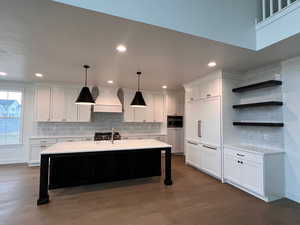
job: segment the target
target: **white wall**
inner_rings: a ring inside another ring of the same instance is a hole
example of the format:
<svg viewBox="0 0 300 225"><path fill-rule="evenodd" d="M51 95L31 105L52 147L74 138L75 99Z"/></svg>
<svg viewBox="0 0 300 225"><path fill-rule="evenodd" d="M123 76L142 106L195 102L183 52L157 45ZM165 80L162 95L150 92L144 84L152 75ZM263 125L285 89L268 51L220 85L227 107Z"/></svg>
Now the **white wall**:
<svg viewBox="0 0 300 225"><path fill-rule="evenodd" d="M292 36L300 32L300 23L297 21L300 21L300 2L298 1L293 4L286 9L263 22L258 24L256 30L257 50L259 50L276 43L287 38Z"/></svg>
<svg viewBox="0 0 300 225"><path fill-rule="evenodd" d="M248 0L228 0L224 1L218 0L133 0L107 0L53 0L64 3L92 10L132 20L162 27L221 42L251 49L256 49L255 21L258 8L258 1Z"/></svg>
<svg viewBox="0 0 300 225"><path fill-rule="evenodd" d="M283 149L284 147L283 128L265 127L236 126L235 129L228 129L231 131L230 135L224 135L224 144L252 145L266 148ZM232 120L237 121L242 121L283 122L283 116L282 107L259 107L255 108L251 108L235 110L227 108L227 113L231 113ZM231 104L242 104L267 101L282 101L282 87L273 87L271 88L267 88L255 90L243 93L227 93L226 98L231 99ZM238 83L235 82L237 87L273 79L280 79L281 68L280 65L276 64L250 71L237 77L242 80ZM230 128L228 125L226 129ZM226 85L230 87L230 84Z"/></svg>
<svg viewBox="0 0 300 225"><path fill-rule="evenodd" d="M286 195L287 197L300 203L300 57L298 58L294 58L283 62L282 65L283 89L284 109L283 107L285 128L284 129L285 149L286 153L285 162L285 179Z"/></svg>

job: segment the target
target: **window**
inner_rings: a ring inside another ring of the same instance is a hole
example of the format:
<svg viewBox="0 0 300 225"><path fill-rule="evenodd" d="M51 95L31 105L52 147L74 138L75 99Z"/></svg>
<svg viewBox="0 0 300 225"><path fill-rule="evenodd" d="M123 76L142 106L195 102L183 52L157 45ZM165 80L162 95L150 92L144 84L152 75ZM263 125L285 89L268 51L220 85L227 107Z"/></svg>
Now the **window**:
<svg viewBox="0 0 300 225"><path fill-rule="evenodd" d="M22 92L18 91L10 91L0 90L0 145L7 145L20 144L22 135L21 133L22 127Z"/></svg>

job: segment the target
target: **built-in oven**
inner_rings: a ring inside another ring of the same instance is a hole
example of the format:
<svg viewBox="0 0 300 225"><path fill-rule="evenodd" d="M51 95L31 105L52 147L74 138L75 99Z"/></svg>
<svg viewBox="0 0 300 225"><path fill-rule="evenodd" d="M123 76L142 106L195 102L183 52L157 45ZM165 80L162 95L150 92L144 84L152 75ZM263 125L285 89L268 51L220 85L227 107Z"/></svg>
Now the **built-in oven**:
<svg viewBox="0 0 300 225"><path fill-rule="evenodd" d="M183 116L168 116L167 119L167 127L170 128L182 128L183 126Z"/></svg>

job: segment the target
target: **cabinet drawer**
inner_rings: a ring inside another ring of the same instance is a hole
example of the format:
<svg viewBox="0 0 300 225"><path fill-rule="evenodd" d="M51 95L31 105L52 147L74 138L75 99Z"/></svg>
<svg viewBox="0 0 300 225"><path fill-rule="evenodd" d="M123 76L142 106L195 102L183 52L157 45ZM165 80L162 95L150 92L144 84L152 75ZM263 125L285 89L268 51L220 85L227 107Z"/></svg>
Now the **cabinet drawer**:
<svg viewBox="0 0 300 225"><path fill-rule="evenodd" d="M50 138L52 139L31 139L30 142L31 145L39 146L44 145L42 146L47 145L51 145L56 143L58 141L55 139Z"/></svg>
<svg viewBox="0 0 300 225"><path fill-rule="evenodd" d="M92 137L85 137L80 139L83 141L93 141L95 139Z"/></svg>
<svg viewBox="0 0 300 225"><path fill-rule="evenodd" d="M226 148L225 147L224 152L225 154L233 157L248 161L251 161L259 163L263 163L263 156L255 154L254 154L244 151L234 149Z"/></svg>

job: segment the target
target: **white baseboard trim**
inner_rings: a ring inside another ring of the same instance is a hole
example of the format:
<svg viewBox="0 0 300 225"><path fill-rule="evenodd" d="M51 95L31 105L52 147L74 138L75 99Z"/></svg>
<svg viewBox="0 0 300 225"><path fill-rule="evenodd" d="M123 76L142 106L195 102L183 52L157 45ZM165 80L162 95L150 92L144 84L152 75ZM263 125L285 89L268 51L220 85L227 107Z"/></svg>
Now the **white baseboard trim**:
<svg viewBox="0 0 300 225"><path fill-rule="evenodd" d="M300 203L300 195L298 194L296 194L288 192L285 194L285 197L289 199L298 203Z"/></svg>
<svg viewBox="0 0 300 225"><path fill-rule="evenodd" d="M27 162L23 160L0 160L0 165L4 165L17 164L23 164Z"/></svg>

